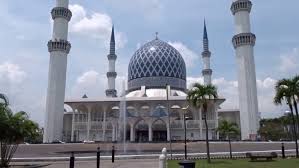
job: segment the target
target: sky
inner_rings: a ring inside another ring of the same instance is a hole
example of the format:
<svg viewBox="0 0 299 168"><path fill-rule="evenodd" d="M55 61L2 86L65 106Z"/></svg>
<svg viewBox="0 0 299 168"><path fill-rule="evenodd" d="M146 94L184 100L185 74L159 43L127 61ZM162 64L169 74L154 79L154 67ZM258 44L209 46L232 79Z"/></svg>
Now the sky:
<svg viewBox="0 0 299 168"><path fill-rule="evenodd" d="M122 81L126 80L127 72L127 66L131 57L139 47L155 38L155 32L159 32L159 38L175 47L182 54L187 66L187 80L188 86L195 82L202 82L201 72L203 67L201 58L203 29L203 20L206 19L210 44L210 49L212 53L211 64L213 71L213 83L217 86L220 96L226 98L226 102L222 105L221 109L238 109L237 74L237 67L234 50L231 41L234 31L234 21L230 10L231 0L188 0L182 1L164 0L70 0L70 8L73 14L69 27L69 40L73 46L68 57L66 93L66 99L81 98L85 93L91 98L103 98L107 84L106 73L108 69L107 57L111 28L114 23L116 34L117 56L116 70L118 74L117 81L117 90L121 90ZM15 111L22 110L28 112L31 118L43 126L44 121L49 61L49 54L47 50L47 42L51 39L52 29L52 21L50 13L55 4L55 0L0 0L0 58L0 93L4 93L10 98L11 108ZM277 106L273 105L274 88L275 82L282 78L288 78L297 74L299 70L299 24L298 20L299 12L299 0L270 0L252 0L254 5L251 14L251 22L252 32L256 34L257 38L255 49L255 54L259 107L262 116L267 118L280 116L287 110L287 106Z"/></svg>

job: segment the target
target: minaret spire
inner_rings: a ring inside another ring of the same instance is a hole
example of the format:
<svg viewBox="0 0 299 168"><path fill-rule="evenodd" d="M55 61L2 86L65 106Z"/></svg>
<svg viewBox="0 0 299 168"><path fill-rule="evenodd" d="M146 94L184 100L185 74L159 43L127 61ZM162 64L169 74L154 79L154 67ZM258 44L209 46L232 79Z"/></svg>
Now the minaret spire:
<svg viewBox="0 0 299 168"><path fill-rule="evenodd" d="M112 29L111 38L110 43L114 43L115 45L115 39L114 30L114 26L113 24Z"/></svg>
<svg viewBox="0 0 299 168"><path fill-rule="evenodd" d="M204 24L203 41L203 49L202 56L204 68L202 71L202 74L204 78L204 84L207 85L211 84L212 69L210 69L210 62L211 52L209 50L209 43L207 31L206 25L206 21L204 19Z"/></svg>
<svg viewBox="0 0 299 168"><path fill-rule="evenodd" d="M106 91L106 96L109 97L117 97L117 92L115 88L115 81L117 74L115 71L115 62L117 58L117 55L115 53L115 39L114 28L114 24L112 27L110 42L110 52L108 56L109 66L109 71L107 72L108 84L108 89Z"/></svg>
<svg viewBox="0 0 299 168"><path fill-rule="evenodd" d="M207 30L206 26L206 22L204 18L204 30L203 39L204 39L208 40Z"/></svg>

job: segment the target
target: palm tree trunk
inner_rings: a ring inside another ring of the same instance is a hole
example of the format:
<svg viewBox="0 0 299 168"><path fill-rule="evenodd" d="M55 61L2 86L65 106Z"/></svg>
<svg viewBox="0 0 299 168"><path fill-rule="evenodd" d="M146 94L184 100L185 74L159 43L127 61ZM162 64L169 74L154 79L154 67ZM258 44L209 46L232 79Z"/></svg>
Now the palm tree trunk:
<svg viewBox="0 0 299 168"><path fill-rule="evenodd" d="M296 130L297 128L297 133L298 133L299 127L299 120L298 109L296 100L294 96L293 97L293 102L295 110L297 123L296 122L297 125ZM297 134L297 135L298 135L298 134Z"/></svg>
<svg viewBox="0 0 299 168"><path fill-rule="evenodd" d="M206 134L206 143L207 153L207 157L208 163L211 163L210 156L209 144L208 129L207 118L206 113L205 111L204 122L205 120Z"/></svg>
<svg viewBox="0 0 299 168"><path fill-rule="evenodd" d="M230 137L228 138L229 144L229 149L230 155L230 159L232 159L232 150L231 141Z"/></svg>
<svg viewBox="0 0 299 168"><path fill-rule="evenodd" d="M291 112L291 115L293 123L292 126L293 126L293 130L295 142L296 148L296 158L299 158L298 143L297 139L298 141L296 127L296 123L294 115L293 108L291 103L289 103L289 107Z"/></svg>

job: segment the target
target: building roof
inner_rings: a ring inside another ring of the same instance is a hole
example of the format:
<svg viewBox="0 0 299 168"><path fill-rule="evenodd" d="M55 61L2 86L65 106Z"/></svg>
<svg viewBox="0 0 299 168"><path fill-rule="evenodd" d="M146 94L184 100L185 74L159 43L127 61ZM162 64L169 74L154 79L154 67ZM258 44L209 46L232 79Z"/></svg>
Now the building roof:
<svg viewBox="0 0 299 168"><path fill-rule="evenodd" d="M145 86L148 88L165 88L166 84L170 85L172 87L182 90L186 90L186 66L183 58L179 52L173 47L167 43L157 38L142 46L135 52L130 61L128 69L128 90L133 90L140 89L141 86Z"/></svg>

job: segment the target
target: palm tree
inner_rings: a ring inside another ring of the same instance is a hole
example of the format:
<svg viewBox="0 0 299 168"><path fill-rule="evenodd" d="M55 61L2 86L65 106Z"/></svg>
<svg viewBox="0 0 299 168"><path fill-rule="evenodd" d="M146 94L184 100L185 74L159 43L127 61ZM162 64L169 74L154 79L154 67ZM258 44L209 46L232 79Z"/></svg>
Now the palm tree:
<svg viewBox="0 0 299 168"><path fill-rule="evenodd" d="M218 98L217 89L214 85L202 85L198 83L195 83L190 91L188 92L187 99L191 105L195 107L195 108L202 109L203 117L205 123L206 133L206 141L207 155L208 163L210 163L211 162L210 157L209 140L208 135L207 113L208 107L211 102L212 99L214 99Z"/></svg>
<svg viewBox="0 0 299 168"><path fill-rule="evenodd" d="M294 86L293 93L294 91L293 97L292 95L293 101L293 102L296 114L297 124L297 130L299 130L299 116L298 111L297 102L299 99L299 75L296 75L293 79L292 77L292 82Z"/></svg>
<svg viewBox="0 0 299 168"><path fill-rule="evenodd" d="M4 103L0 102L0 133L1 131L0 138L0 167L3 168L9 167L9 164L12 158L18 147L18 144L24 141L24 138L28 137L32 137L32 138L38 135L38 125L34 122L30 120L29 121L29 116L24 112L23 111L13 114L11 110L9 109L8 104L8 100L3 102L6 102Z"/></svg>
<svg viewBox="0 0 299 168"><path fill-rule="evenodd" d="M232 159L232 151L231 140L231 136L236 135L240 134L239 133L239 129L237 124L235 123L228 122L227 120L222 120L220 123L220 124L217 129L218 133L225 137L226 141L227 139L229 143L230 159Z"/></svg>
<svg viewBox="0 0 299 168"><path fill-rule="evenodd" d="M298 146L297 137L296 121L295 119L293 109L293 105L296 106L295 109L296 109L297 105L293 104L295 102L293 101L294 95L294 86L292 81L291 80L283 79L276 83L275 90L276 90L276 94L274 98L274 103L277 105L281 105L284 100L289 107L291 112L293 131L293 135L295 140L296 148L296 157L299 158Z"/></svg>

